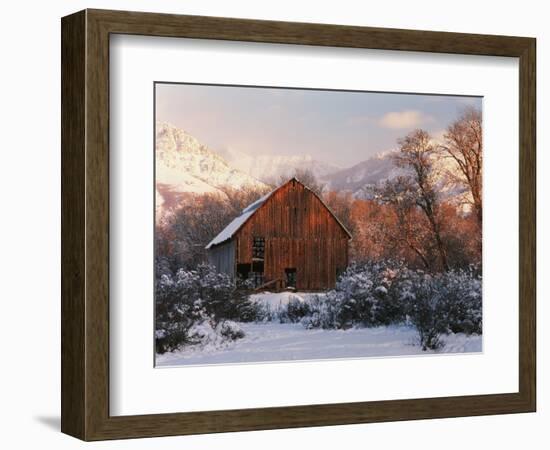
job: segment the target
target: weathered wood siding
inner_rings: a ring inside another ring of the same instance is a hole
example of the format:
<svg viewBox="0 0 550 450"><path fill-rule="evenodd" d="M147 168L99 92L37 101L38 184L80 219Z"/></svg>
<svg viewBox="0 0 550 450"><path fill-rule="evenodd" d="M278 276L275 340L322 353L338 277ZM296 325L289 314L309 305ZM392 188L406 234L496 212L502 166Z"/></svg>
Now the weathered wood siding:
<svg viewBox="0 0 550 450"><path fill-rule="evenodd" d="M223 244L211 248L208 252L208 260L209 264L214 265L218 272L227 274L234 278L235 272L235 241L231 240Z"/></svg>
<svg viewBox="0 0 550 450"><path fill-rule="evenodd" d="M312 192L297 181L290 181L275 192L255 213L236 234L235 238L237 249L237 263L250 263L252 259L252 245L254 237L265 237L265 250L264 273L265 280L285 279L285 268L296 268L296 288L300 290L322 290L334 287L337 272L346 269L348 262L348 235L330 212Z"/></svg>

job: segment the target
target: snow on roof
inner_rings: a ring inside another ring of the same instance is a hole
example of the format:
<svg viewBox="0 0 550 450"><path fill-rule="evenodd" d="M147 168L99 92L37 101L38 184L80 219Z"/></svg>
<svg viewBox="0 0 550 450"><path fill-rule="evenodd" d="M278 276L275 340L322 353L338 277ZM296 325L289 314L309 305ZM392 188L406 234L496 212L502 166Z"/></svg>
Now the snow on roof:
<svg viewBox="0 0 550 450"><path fill-rule="evenodd" d="M257 209L271 196L274 191L272 191L267 194L263 196L242 210L241 214L234 219L204 248L208 249L215 245L221 244L223 242L231 238L240 228Z"/></svg>
<svg viewBox="0 0 550 450"><path fill-rule="evenodd" d="M284 184L260 198L242 210L241 214L231 221L204 249L209 249L213 246L220 244L230 239L258 209L259 207L279 189L288 183L284 183ZM303 185L308 190L312 192L335 219L345 232L351 239L351 234L323 200L313 191L295 178L293 178L288 182L294 180Z"/></svg>

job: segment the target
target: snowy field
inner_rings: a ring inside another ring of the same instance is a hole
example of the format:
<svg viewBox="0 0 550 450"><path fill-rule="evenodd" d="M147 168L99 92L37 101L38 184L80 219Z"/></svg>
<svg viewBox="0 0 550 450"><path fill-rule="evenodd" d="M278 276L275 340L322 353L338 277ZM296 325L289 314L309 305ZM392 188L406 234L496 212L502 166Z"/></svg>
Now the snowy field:
<svg viewBox="0 0 550 450"><path fill-rule="evenodd" d="M280 324L276 322L268 323L243 323L239 324L246 333L245 337L220 348L206 346L186 349L156 356L156 366L203 365L218 364L309 360L314 359L351 358L414 355L424 355L432 353L450 353L481 352L482 344L482 336L467 336L463 334L454 334L441 337L446 345L439 350L423 352L417 342L417 334L414 329L404 326L396 326L372 328L360 328L345 330L325 330L319 329L307 330L300 324Z"/></svg>
<svg viewBox="0 0 550 450"><path fill-rule="evenodd" d="M267 292L262 292L264 293L252 294L250 297L251 300L256 303L260 303L269 306L270 309L274 311L280 306L283 306L288 304L290 300L294 299L302 302L310 299L315 296L324 296L325 293L292 292L281 292L277 293Z"/></svg>

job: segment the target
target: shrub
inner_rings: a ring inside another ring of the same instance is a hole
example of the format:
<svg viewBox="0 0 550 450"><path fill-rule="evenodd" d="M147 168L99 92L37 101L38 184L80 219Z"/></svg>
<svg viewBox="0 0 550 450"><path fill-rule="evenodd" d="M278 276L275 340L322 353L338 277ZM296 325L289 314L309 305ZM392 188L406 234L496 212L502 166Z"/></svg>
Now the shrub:
<svg viewBox="0 0 550 450"><path fill-rule="evenodd" d="M467 270L447 272L445 282L446 286L446 299L448 312L449 328L453 333L478 334L482 334L482 282L481 275L476 274L476 267L471 267Z"/></svg>
<svg viewBox="0 0 550 450"><path fill-rule="evenodd" d="M291 296L287 304L279 306L276 313L279 319L280 323L296 323L300 322L302 318L310 314L310 306L308 302L303 299L296 296Z"/></svg>
<svg viewBox="0 0 550 450"><path fill-rule="evenodd" d="M155 301L156 308L155 321L155 340L157 353L162 353L174 350L182 345L197 343L190 333L191 328L197 323L203 321L206 317L206 312L202 305L202 301L188 294L191 284L184 278L174 279L168 275L163 275L157 283Z"/></svg>
<svg viewBox="0 0 550 450"><path fill-rule="evenodd" d="M482 334L481 277L470 270L451 271L433 275L418 271L414 272L408 271L401 283L402 299L409 321L418 330L420 343L423 349L436 349L444 345L441 339L442 334L462 332L468 334Z"/></svg>
<svg viewBox="0 0 550 450"><path fill-rule="evenodd" d="M218 337L218 332L212 325L211 321L207 320L203 320L193 324L188 333L190 339L190 343L195 345L199 344L206 345L217 341Z"/></svg>
<svg viewBox="0 0 550 450"><path fill-rule="evenodd" d="M305 328L346 329L357 326L372 327L403 323L411 325L417 330L420 344L423 350L436 349L444 345L443 335L450 333L482 334L482 314L481 275L477 267L434 274L410 270L398 262L387 261L351 265L340 277L333 290L306 298L291 294L288 303L275 307L263 302L252 302L249 297L249 287L242 281L235 283L226 275L217 273L212 266L203 265L192 271L179 270L174 277L166 274L160 277L156 290L156 347L159 354L186 345L229 342L244 337L244 331L234 322L265 321L278 320L282 323L301 323Z"/></svg>
<svg viewBox="0 0 550 450"><path fill-rule="evenodd" d="M250 302L246 289L232 281L227 275L218 273L213 266L201 265L197 269L188 271L180 269L174 277L167 274L162 275L157 283L155 302L156 307L155 324L155 331L156 352L161 353L177 349L184 345L193 345L206 342L213 333L221 333L224 321L229 320L250 321L255 319L256 313L256 306ZM226 336L237 336L241 333L230 333L226 325Z"/></svg>
<svg viewBox="0 0 550 450"><path fill-rule="evenodd" d="M277 316L277 312L273 310L269 304L264 302L256 302L255 305L254 320L257 322L264 322L264 323L273 321Z"/></svg>
<svg viewBox="0 0 550 450"><path fill-rule="evenodd" d="M433 274L410 270L398 262L377 262L350 266L337 282L335 289L324 294L313 297L308 303L309 312L302 317L301 322L306 328L347 329L356 326L372 327L403 323L407 323L416 328L422 350L437 349L444 345L442 335L449 333L482 333L481 275L477 273L477 268Z"/></svg>
<svg viewBox="0 0 550 450"><path fill-rule="evenodd" d="M420 346L423 350L440 348L443 344L441 339L441 335L448 332L448 323L446 311L446 307L442 293L442 288L441 277L435 277L420 272L412 272L403 283L403 288L402 299L406 305L405 307L409 321L416 329L419 335Z"/></svg>
<svg viewBox="0 0 550 450"><path fill-rule="evenodd" d="M220 326L220 335L224 338L228 340L233 341L243 338L245 334L241 327L236 323L232 321L224 321Z"/></svg>
<svg viewBox="0 0 550 450"><path fill-rule="evenodd" d="M403 266L399 263L391 262L379 263L352 264L340 277L335 288L324 295L319 295L310 303L311 317L301 321L307 328L329 328L346 329L356 326L362 326L371 327L404 322L404 310L400 301L399 276Z"/></svg>
<svg viewBox="0 0 550 450"><path fill-rule="evenodd" d="M346 328L346 324L341 322L345 314L342 314L343 304L343 298L335 291L330 291L325 294L317 295L312 298L309 302L310 315L303 317L301 321L302 325L308 329L317 328L329 329L336 328Z"/></svg>

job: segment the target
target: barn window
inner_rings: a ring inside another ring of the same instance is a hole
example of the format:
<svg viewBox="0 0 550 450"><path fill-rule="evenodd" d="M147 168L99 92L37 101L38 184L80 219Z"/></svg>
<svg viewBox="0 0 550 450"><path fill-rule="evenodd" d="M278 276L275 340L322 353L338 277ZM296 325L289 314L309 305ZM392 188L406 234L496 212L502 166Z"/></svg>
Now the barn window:
<svg viewBox="0 0 550 450"><path fill-rule="evenodd" d="M285 268L285 270L286 286L296 288L296 268Z"/></svg>
<svg viewBox="0 0 550 450"><path fill-rule="evenodd" d="M254 237L253 240L252 254L254 259L258 259L263 260L265 256L265 238L263 237Z"/></svg>

